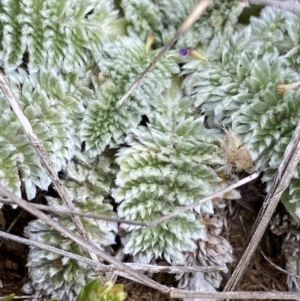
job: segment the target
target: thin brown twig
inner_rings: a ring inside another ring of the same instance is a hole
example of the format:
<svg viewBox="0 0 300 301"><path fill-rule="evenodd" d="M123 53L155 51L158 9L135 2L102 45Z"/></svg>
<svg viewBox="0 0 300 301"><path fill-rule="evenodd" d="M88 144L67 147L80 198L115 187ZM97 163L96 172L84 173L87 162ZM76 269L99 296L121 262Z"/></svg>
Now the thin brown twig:
<svg viewBox="0 0 300 301"><path fill-rule="evenodd" d="M194 273L197 272L202 272L207 273L219 271L219 272L223 272L227 270L227 268L223 266L168 266L152 265L148 264L132 263L124 263L127 265L135 269L142 271L147 271L153 273L167 273L174 274L184 272Z"/></svg>
<svg viewBox="0 0 300 301"><path fill-rule="evenodd" d="M63 234L64 236L69 238L76 243L81 246L93 253L97 255L102 259L114 265L118 270L123 271L128 274L135 278L140 280L144 284L155 289L164 293L168 293L170 289L166 286L160 284L148 277L142 274L137 272L124 264L117 260L113 257L101 250L92 243L83 239L82 237L76 234L52 219L47 215L35 208L28 202L20 198L11 192L0 184L0 194L8 198L13 200L16 204L33 215L42 220L51 227Z"/></svg>
<svg viewBox="0 0 300 301"><path fill-rule="evenodd" d="M172 39L166 44L149 65L130 87L129 89L122 97L117 103L117 105L122 105L126 100L132 93L136 87L140 84L143 79L155 65L166 51L170 48L183 33L196 21L209 5L212 1L213 0L203 0L198 3L198 4L193 10L183 23L179 28Z"/></svg>
<svg viewBox="0 0 300 301"><path fill-rule="evenodd" d="M8 239L22 243L29 246L38 248L82 262L98 268L103 272L110 272L114 271L114 273L118 274L118 271L115 266L111 265L106 265L82 256L60 249L38 242L34 241L1 231L0 232L0 238ZM208 273L213 272L221 272L226 270L225 266L203 266L205 267L197 266L161 266L148 264L134 263L124 263L125 265L142 272L161 273L161 272L173 274L183 272L189 272L193 273L198 272L204 272Z"/></svg>
<svg viewBox="0 0 300 301"><path fill-rule="evenodd" d="M148 226L148 223L131 220L123 219L118 218L106 215L101 215L88 212L84 212L75 210L70 210L60 206L58 207L52 207L45 205L38 204L32 203L32 206L43 211L57 213L57 214L72 215L77 215L82 217L86 217L95 219L99 219L107 221L140 226ZM11 200L3 198L0 197L0 203L9 204L13 204L15 203Z"/></svg>
<svg viewBox="0 0 300 301"><path fill-rule="evenodd" d="M14 300L21 300L21 299L25 300L30 299L30 300L35 296L33 295L25 295L23 296L15 296L11 299ZM5 297L0 297L0 301L4 301L8 299Z"/></svg>
<svg viewBox="0 0 300 301"><path fill-rule="evenodd" d="M172 212L172 213L166 215L152 222L148 223L148 226L154 226L158 224L163 222L183 213L184 212L193 209L193 208L201 203L203 203L217 197L221 197L225 194L223 193L230 191L247 183L250 182L259 177L260 173L261 172L256 172L251 175L245 178L227 186L227 187L223 188L216 192L204 198L189 205L180 207Z"/></svg>
<svg viewBox="0 0 300 301"><path fill-rule="evenodd" d="M17 221L20 217L22 213L22 211L21 211L9 226L6 230L7 233L9 233ZM0 242L0 249L3 243L3 239L1 239Z"/></svg>
<svg viewBox="0 0 300 301"><path fill-rule="evenodd" d="M48 251L57 254L77 260L88 264L92 266L96 266L96 267L105 269L106 267L105 265L101 263L82 256L60 249L51 246L38 242L24 238L11 234L6 232L0 231L0 237L1 237L5 239L9 239L29 246L34 247Z"/></svg>
<svg viewBox="0 0 300 301"><path fill-rule="evenodd" d="M300 279L300 276L296 274L291 273L280 267L272 262L263 252L262 250L261 253L262 255L268 263L281 272L286 274L292 277L294 277L298 279Z"/></svg>
<svg viewBox="0 0 300 301"><path fill-rule="evenodd" d="M278 169L278 171L273 182L272 187L265 200L254 224L245 244L242 256L226 285L224 289L226 292L235 290L245 272L254 253L265 231L276 208L284 191L289 185L294 173L294 171L300 159L300 122L299 120L293 136L285 152L284 157Z"/></svg>
<svg viewBox="0 0 300 301"><path fill-rule="evenodd" d="M129 224L140 226L152 227L162 222L173 218L179 215L188 210L192 209L196 206L207 201L217 197L222 197L226 193L258 178L260 172L256 172L251 175L242 179L219 190L198 201L186 206L179 207L174 211L172 213L168 214L150 222L146 222L134 221L107 216L70 210L63 208L56 208L43 205L36 204L32 204L33 207L46 211L60 213L70 215L77 215L97 219L101 219L120 223ZM5 199L0 197L0 202L14 204L12 200Z"/></svg>

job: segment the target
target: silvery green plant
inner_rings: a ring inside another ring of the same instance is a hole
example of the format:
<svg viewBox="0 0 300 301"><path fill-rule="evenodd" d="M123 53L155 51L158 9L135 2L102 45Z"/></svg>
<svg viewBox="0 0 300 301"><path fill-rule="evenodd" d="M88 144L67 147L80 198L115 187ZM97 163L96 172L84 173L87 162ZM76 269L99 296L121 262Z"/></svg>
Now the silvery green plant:
<svg viewBox="0 0 300 301"><path fill-rule="evenodd" d="M141 116L149 114L151 108L155 107L156 100L164 90L171 86L172 74L179 73L179 68L173 57L163 57L131 95L123 104L119 105L118 102L138 76L147 67L157 54L159 50L152 51L148 46L136 36L122 37L105 45L102 51L102 58L99 63L101 80L94 80L94 87L95 93L93 98L89 103L82 125L82 138L86 143L86 149L92 154L102 153L106 146L115 147L122 142L126 133L138 126L141 120Z"/></svg>
<svg viewBox="0 0 300 301"><path fill-rule="evenodd" d="M179 1L181 0L160 0L156 1L146 0L122 0L121 5L123 9L125 17L131 26L129 28L136 32L143 37L152 32L157 35L156 43L166 43L172 38L176 31L199 1L195 0ZM214 0L206 12L204 12L191 28L179 38L178 45L194 48L203 45L207 45L216 33L232 32L233 25L237 22L238 17L242 11L245 5L243 1L233 0L228 1Z"/></svg>
<svg viewBox="0 0 300 301"><path fill-rule="evenodd" d="M62 76L50 71L41 68L40 72L29 75L23 72L17 84L10 84L13 90L25 115L30 121L33 131L37 134L49 156L55 171L58 172L67 165L67 162L73 158L76 149L80 148L79 137L76 131L83 116L84 108L82 100L84 93L74 86L68 83ZM50 179L41 165L38 158L14 113L11 110L4 96L1 91L2 129L1 133L3 149L1 181L19 195L21 182L23 182L28 199L34 199L36 192L36 186L43 190L47 190L50 183ZM9 156L5 155L6 152Z"/></svg>
<svg viewBox="0 0 300 301"><path fill-rule="evenodd" d="M286 148L290 140L300 116L299 105L299 69L297 61L297 41L298 15L275 8L264 8L260 18L251 18L249 25L238 29L232 37L228 36L219 51L213 52L213 48L219 41L224 41L224 37L217 37L206 49L205 54L208 60L188 62L183 68L183 75L186 75L184 82L184 87L187 94L193 97L195 107L201 107L207 117L208 124L213 128L230 127L245 146L249 149L252 159L256 162L256 167L264 172L263 180L267 182L267 190L271 185L275 174L281 162ZM290 186L284 195L285 204L294 217L299 219L299 178L297 170Z"/></svg>
<svg viewBox="0 0 300 301"><path fill-rule="evenodd" d="M41 65L46 65L50 68L58 67L69 72L75 70L84 68L86 64L90 64L93 57L93 52L99 49L104 41L118 34L118 26L113 24L118 15L112 0L90 0L86 1L64 0L47 0L43 1L31 0L26 1L12 0L6 0L1 2L0 9L0 29L1 35L0 57L1 65L6 71L13 70L22 65L25 56L30 71L36 71Z"/></svg>
<svg viewBox="0 0 300 301"><path fill-rule="evenodd" d="M81 153L77 153L75 159L69 164L64 173L65 178L62 182L73 202L76 210L95 213L105 215L115 216L109 203L104 202L105 196L110 194L110 189L113 183L116 168L115 168L110 156L103 155L95 160ZM28 270L33 288L41 291L41 295L45 297L58 298L58 300L73 300L79 293L82 287L89 281L97 276L93 268L87 264L76 260L33 247L31 246L28 257ZM60 249L87 257L89 257L89 253L85 249L48 226L42 221L36 220L29 223L25 230L25 235L32 240L53 246ZM88 235L96 245L102 249L115 243L115 234L117 231L117 227L116 223L88 218L81 218L81 221ZM76 232L75 226L70 218L65 216L52 216L53 219L69 229ZM59 207L63 205L61 200L53 197L47 197L48 205L55 207Z"/></svg>
<svg viewBox="0 0 300 301"><path fill-rule="evenodd" d="M170 213L180 206L188 205L213 192L218 186L220 179L214 170L224 164L225 157L218 143L217 136L204 127L203 118L197 118L193 112L190 98L184 97L179 93L175 95L164 95L157 100L156 111L149 116L149 124L134 129L128 139L128 146L120 148L116 161L120 168L116 180L117 187L112 195L119 204L118 215L127 219L146 221L151 221L163 215ZM172 264L184 264L188 252L196 252L196 240L205 236L205 228L201 221L202 214L206 212L213 213L213 202L209 201L196 207L195 211L191 210L181 214L173 219L151 227L124 226L127 232L124 242L124 252L133 255L135 261L146 262L160 258L164 258Z"/></svg>
<svg viewBox="0 0 300 301"><path fill-rule="evenodd" d="M95 68L95 60L104 42L124 31L124 26L120 27L116 20L118 12L114 7L113 1L106 0L100 1L74 1L70 0L24 1L7 0L0 3L0 65L3 69L25 115L29 120L34 131L42 143L49 156L56 172L60 171L72 158L76 150L81 149L81 142L79 134L79 127L83 118L84 109L93 93L89 88L91 69ZM20 196L21 185L24 184L26 194L28 199L34 199L37 187L47 192L50 180L45 171L41 166L37 157L14 114L6 103L5 97L1 91L2 129L3 153L0 181Z"/></svg>
<svg viewBox="0 0 300 301"><path fill-rule="evenodd" d="M23 110L48 153L56 172L64 170L67 175L63 182L77 209L113 215L111 206L103 202L105 195L113 195L118 204L118 216L148 222L181 206L189 204L221 187L230 177L241 165L225 152L230 149L225 143L221 128L226 128L248 157L248 150L257 167L264 171L264 178L269 188L299 118L299 55L300 19L298 14L275 8L264 8L259 18L251 18L249 26L236 24L245 2L236 0L224 1L216 0L191 28L180 38L175 47L181 49L165 54L144 80L122 105L118 101L171 37L198 1L132 0L125 1L101 0L76 1L72 0L3 0L0 5L0 63ZM172 264L225 265L232 260L230 245L220 235L221 224L213 218L210 224L207 215L216 215L222 206L222 200L204 203L172 220L150 228L123 225L126 235L123 241L126 253L132 255L135 261L148 262L163 258ZM1 148L0 153L0 181L20 196L23 184L29 200L35 197L37 187L47 192L50 181L2 93L0 99ZM87 281L96 274L90 267L66 258L32 248L28 258L29 273L34 287L46 295L64 300L72 300ZM32 221L26 230L26 235L32 239L87 256L85 251L40 221ZM115 224L85 219L81 219L85 228L99 246L106 247L113 243L117 229ZM300 216L299 197L300 184L297 170L290 186L284 196L286 205L294 216ZM189 278L182 287L198 289L200 284L211 286L213 290L220 286L220 274L198 275ZM67 217L52 217L72 230L76 229ZM48 203L54 206L62 205L60 199L47 197ZM175 76L182 68L183 85L176 84ZM106 157L115 148L116 158ZM116 182L112 183L119 167ZM144 114L144 126L140 124ZM247 165L253 162L247 158ZM171 86L176 92L170 92Z"/></svg>
<svg viewBox="0 0 300 301"><path fill-rule="evenodd" d="M204 127L204 119L193 110L191 99L175 92L177 88L173 84L172 91L162 95L157 104L156 111L149 115L149 122L146 127L141 126L133 130L126 139L127 145L119 150L116 161L120 168L116 180L117 187L113 193L115 200L121 202L118 208L118 215L123 218L148 222L172 212L181 206L188 205L228 183L229 179L221 170L226 161L226 155L220 145L220 141L226 137ZM124 252L133 256L134 261L146 263L165 260L174 265L182 264L204 266L219 265L224 267L233 260L231 247L227 240L220 235L222 231L225 203L221 198L197 205L193 210L187 211L172 219L151 227L123 226L126 232L123 242L124 246ZM218 272L206 274L201 272L192 274L186 273L176 275L180 281L180 289L207 291L209 286L213 292L220 286L223 276ZM225 197L232 198L240 198L239 194L235 192Z"/></svg>

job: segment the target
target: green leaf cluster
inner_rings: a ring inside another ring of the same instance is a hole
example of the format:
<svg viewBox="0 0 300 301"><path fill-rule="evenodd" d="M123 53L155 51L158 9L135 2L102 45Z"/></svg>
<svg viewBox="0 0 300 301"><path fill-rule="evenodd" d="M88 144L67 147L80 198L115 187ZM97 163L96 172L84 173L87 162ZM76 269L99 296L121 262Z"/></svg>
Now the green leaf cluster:
<svg viewBox="0 0 300 301"><path fill-rule="evenodd" d="M129 147L124 147L119 150L116 161L120 167L116 181L117 187L113 194L116 201L121 203L118 209L119 216L128 219L144 221L151 221L163 215L170 213L180 206L188 205L213 192L218 186L219 178L214 169L224 164L224 156L217 142L217 136L204 127L202 118L196 118L193 114L190 99L178 94L174 96L163 95L158 102L156 112L150 115L148 127L141 126L133 130L128 142ZM188 211L171 220L150 228L144 228L133 226L124 226L128 233L124 240L124 252L132 254L137 261L146 262L163 257L171 263L184 263L185 253L197 251L195 241L199 238L205 236L205 227L201 223L201 213L206 211L213 213L211 201L196 207L195 211Z"/></svg>
<svg viewBox="0 0 300 301"><path fill-rule="evenodd" d="M46 65L50 68L59 67L66 71L81 70L94 58L92 52L97 50L101 47L102 43L117 33L116 28L113 24L117 17L118 13L114 8L113 0L87 0L89 1L82 0L78 1L74 0L8 0L2 2L0 6L0 30L2 39L0 60L5 70L10 70L15 69L21 65L25 55L30 71L38 70L42 66Z"/></svg>
<svg viewBox="0 0 300 301"><path fill-rule="evenodd" d="M104 284L102 282L100 279L94 279L91 281L83 287L76 299L76 301L122 301L126 299L127 295L124 291L123 289L123 285L121 284L115 284L115 286L112 282L108 282Z"/></svg>
<svg viewBox="0 0 300 301"><path fill-rule="evenodd" d="M16 294L9 294L11 295L7 295L1 298L1 301L10 301L14 299L15 295Z"/></svg>
<svg viewBox="0 0 300 301"><path fill-rule="evenodd" d="M17 84L10 84L13 90L15 95L19 101L20 106L31 125L34 132L39 138L49 157L53 165L55 171L58 172L68 164L66 163L72 159L76 151L80 146L78 130L83 116L84 108L82 98L86 91L82 91L78 88L64 80L63 76L53 71L49 72L42 68L40 72L30 75L24 72L17 82ZM11 110L4 96L1 91L1 110L2 117L0 121L2 125L1 137L3 145L1 159L2 161L0 181L5 185L10 188L20 196L20 186L22 181L25 185L25 189L28 199L34 199L36 192L36 186L43 190L47 190L50 183L50 179L44 169L39 162L38 158L15 115Z"/></svg>
<svg viewBox="0 0 300 301"><path fill-rule="evenodd" d="M161 38L163 43L167 43L172 38L176 31L196 5L198 4L198 0L188 0L184 1L176 0L160 0L156 1L146 0L122 0L121 5L125 17L129 22L132 28L140 37L146 37L150 32L160 37L156 39L157 44L162 42L158 39ZM232 32L232 25L236 23L239 15L243 9L244 5L241 1L233 0L227 1L217 0L212 3L208 11L203 13L191 28L179 38L177 44L182 46L195 48L200 44L207 45L216 33Z"/></svg>
<svg viewBox="0 0 300 301"><path fill-rule="evenodd" d="M269 188L281 162L286 148L290 140L300 116L300 96L298 88L299 76L298 50L299 34L299 15L276 8L263 8L260 18L251 17L249 25L238 29L232 37L227 36L227 41L222 37L217 37L206 49L207 62L196 61L188 62L183 68L182 75L186 75L184 85L186 93L194 98L194 107L200 107L207 116L208 124L212 127L231 127L249 150L252 158L256 162L256 166L264 172L263 178ZM290 187L284 197L286 202L297 203L299 198L298 187L299 176L297 171ZM217 42L225 41L217 52L211 53ZM291 213L295 215L299 214L299 203Z"/></svg>
<svg viewBox="0 0 300 301"><path fill-rule="evenodd" d="M110 216L116 216L112 211L112 206L104 201L106 195L110 195L110 188L113 184L115 169L109 156L103 156L94 160L83 154L78 153L74 160L68 166L64 175L66 179L62 182L73 202L76 210ZM28 270L31 281L35 289L41 290L44 295L54 297L60 300L73 300L79 293L82 287L90 280L97 276L93 268L87 264L76 260L33 247L31 247L28 257ZM89 257L88 251L39 220L34 220L25 228L25 235L30 239L82 256ZM95 219L83 217L81 221L85 230L92 239L93 243L101 248L114 244L117 227L116 223ZM69 217L63 216L52 216L53 219L69 229L76 232L76 228L73 222ZM47 197L48 204L53 207L64 207L61 200L51 197Z"/></svg>
<svg viewBox="0 0 300 301"><path fill-rule="evenodd" d="M129 98L122 105L118 105L118 102L138 76L147 67L157 54L158 50L155 51L151 50L147 51L143 42L136 37L124 37L106 44L103 48L103 55L102 59L99 63L101 74L104 78L103 84L98 80L94 80L94 97L89 103L82 125L82 138L86 143L86 149L93 154L97 154L102 152L106 146L114 147L122 142L124 138L124 134L137 127L141 120L141 116L150 112L151 106L154 107L158 97L163 91L171 86L171 82L172 74L179 73L179 68L172 57L169 58L163 57L135 90Z"/></svg>

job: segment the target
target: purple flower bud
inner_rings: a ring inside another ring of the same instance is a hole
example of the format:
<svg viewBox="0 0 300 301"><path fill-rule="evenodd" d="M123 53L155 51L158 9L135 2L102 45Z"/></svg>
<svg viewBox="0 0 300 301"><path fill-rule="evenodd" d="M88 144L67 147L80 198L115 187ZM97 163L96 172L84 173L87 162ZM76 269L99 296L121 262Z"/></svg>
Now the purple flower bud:
<svg viewBox="0 0 300 301"><path fill-rule="evenodd" d="M187 56L189 52L187 48L186 48L183 47L179 49L179 52L180 56Z"/></svg>

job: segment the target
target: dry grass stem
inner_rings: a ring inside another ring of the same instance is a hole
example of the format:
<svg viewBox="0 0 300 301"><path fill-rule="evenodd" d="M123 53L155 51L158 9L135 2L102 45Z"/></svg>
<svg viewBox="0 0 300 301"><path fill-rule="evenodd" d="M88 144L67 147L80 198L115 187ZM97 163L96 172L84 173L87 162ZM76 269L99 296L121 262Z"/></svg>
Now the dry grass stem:
<svg viewBox="0 0 300 301"><path fill-rule="evenodd" d="M85 217L88 217L96 219L101 219L120 223L136 225L141 226L151 227L156 225L162 222L173 218L188 210L192 209L196 206L207 201L217 197L222 197L226 193L230 191L246 184L254 180L259 176L259 171L249 176L223 188L204 198L189 205L180 207L176 210L169 214L157 219L150 222L142 222L116 218L109 216L93 214L94 213L88 213L65 209L66 208L55 208L43 205L35 204L30 204L34 207L41 210L46 211L63 214L70 215L77 215ZM14 204L13 200L10 200L0 197L0 202L10 204Z"/></svg>
<svg viewBox="0 0 300 301"><path fill-rule="evenodd" d="M290 273L284 269L275 264L269 259L268 258L261 250L262 257L263 256L268 263L281 272L286 274L292 277L294 277L298 279L300 279L300 276L299 275Z"/></svg>
<svg viewBox="0 0 300 301"><path fill-rule="evenodd" d="M154 226L158 224L163 222L183 213L184 212L192 209L196 206L200 204L210 200L217 197L221 197L227 192L228 192L254 180L259 177L260 173L261 172L256 172L251 175L245 178L227 186L204 198L189 205L180 207L171 213L167 215L157 219L152 222L148 223L148 226Z"/></svg>
<svg viewBox="0 0 300 301"><path fill-rule="evenodd" d="M190 299L194 298L212 299L219 300L226 299L241 300L246 299L251 300L255 299L260 300L266 300L270 299L279 300L300 300L300 293L296 292L258 292L260 291L252 292L247 292L243 291L235 292L208 292L188 291L171 288L171 292L170 294L172 298L190 298Z"/></svg>
<svg viewBox="0 0 300 301"><path fill-rule="evenodd" d="M140 226L148 226L148 223L131 220L122 219L106 215L100 215L88 212L84 212L72 210L67 209L63 207L52 207L45 205L36 204L32 203L31 205L34 207L43 211L50 212L67 215L77 215L82 217L86 217L96 219L100 219L102 220L114 222L128 224ZM6 199L0 197L0 201L1 203L13 205L15 203L11 200Z"/></svg>
<svg viewBox="0 0 300 301"><path fill-rule="evenodd" d="M243 254L231 276L224 289L226 292L234 290L237 286L245 272L253 255L255 250L261 239L279 202L282 194L289 184L294 173L294 171L300 159L300 123L299 121L290 143L285 152L284 157L279 167L279 169L273 183L272 187L265 200L254 224L244 247Z"/></svg>
<svg viewBox="0 0 300 301"><path fill-rule="evenodd" d="M0 237L1 237L5 239L9 239L23 244L41 249L57 254L77 260L88 264L92 266L95 266L99 268L104 268L105 270L106 266L105 265L98 262L82 256L62 250L42 243L31 240L14 235L10 234L6 232L0 231Z"/></svg>
<svg viewBox="0 0 300 301"><path fill-rule="evenodd" d="M7 233L7 232L0 231L0 237L11 240L19 242L23 244L41 249L57 254L77 260L99 268L103 272L108 272L115 271L116 275L118 272L115 266L110 265L106 265L82 256L69 252L38 242ZM163 272L173 274L183 272L207 272L226 271L226 268L223 266L206 266L202 267L198 266L163 266L147 264L137 263L123 263L127 266L131 267L132 269L144 272L159 273Z"/></svg>
<svg viewBox="0 0 300 301"><path fill-rule="evenodd" d="M26 295L22 296L14 296L12 300L30 300L35 296L33 295ZM0 301L4 301L8 300L4 297L2 298L0 298Z"/></svg>

